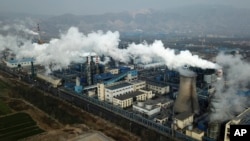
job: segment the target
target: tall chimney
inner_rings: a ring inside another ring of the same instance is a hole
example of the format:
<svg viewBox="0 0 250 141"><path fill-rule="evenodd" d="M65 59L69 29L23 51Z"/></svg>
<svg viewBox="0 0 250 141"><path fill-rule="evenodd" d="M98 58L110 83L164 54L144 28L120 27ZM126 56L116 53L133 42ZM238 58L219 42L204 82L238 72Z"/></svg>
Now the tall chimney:
<svg viewBox="0 0 250 141"><path fill-rule="evenodd" d="M174 112L179 113L187 112L194 113L199 113L199 105L196 90L196 74L192 72L193 73L187 72L189 73L180 73L180 79L179 92L176 100L174 104Z"/></svg>
<svg viewBox="0 0 250 141"><path fill-rule="evenodd" d="M99 56L96 56L96 74L99 74L100 73L99 66Z"/></svg>

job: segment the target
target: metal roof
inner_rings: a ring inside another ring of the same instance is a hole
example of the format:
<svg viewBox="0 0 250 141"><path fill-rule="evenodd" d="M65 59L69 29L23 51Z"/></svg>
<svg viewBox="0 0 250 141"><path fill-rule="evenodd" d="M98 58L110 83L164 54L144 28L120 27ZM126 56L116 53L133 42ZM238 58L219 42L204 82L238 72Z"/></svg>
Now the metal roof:
<svg viewBox="0 0 250 141"><path fill-rule="evenodd" d="M183 120L193 115L193 113L187 112L183 112L185 113L181 113L176 116L174 117L179 120Z"/></svg>
<svg viewBox="0 0 250 141"><path fill-rule="evenodd" d="M119 96L113 97L120 100L123 100L135 97L139 95L143 94L145 93L140 91L136 91L134 92L130 92L132 93L124 94Z"/></svg>
<svg viewBox="0 0 250 141"><path fill-rule="evenodd" d="M133 85L126 82L123 83L111 86L106 87L106 89L113 90L118 89L124 87L131 86Z"/></svg>
<svg viewBox="0 0 250 141"><path fill-rule="evenodd" d="M21 58L23 59L19 59L7 60L7 62L12 64L16 63L29 62L35 61L35 59L33 58Z"/></svg>

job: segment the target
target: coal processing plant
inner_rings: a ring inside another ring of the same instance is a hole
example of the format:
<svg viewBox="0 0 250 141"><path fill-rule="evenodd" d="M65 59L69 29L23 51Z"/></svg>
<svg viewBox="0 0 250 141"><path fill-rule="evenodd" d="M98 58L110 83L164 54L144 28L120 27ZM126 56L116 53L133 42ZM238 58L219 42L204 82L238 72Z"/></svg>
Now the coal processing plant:
<svg viewBox="0 0 250 141"><path fill-rule="evenodd" d="M222 134L228 134L228 131L223 131L222 127L224 123L218 122L211 122L209 118L210 113L211 101L213 101L213 96L215 92L215 87L216 81L220 80L223 74L221 69L204 69L186 66L177 70L170 70L164 65L151 68L151 67L143 69L141 64L139 68L134 64L130 64L126 65L122 64L118 66L113 65L114 61L104 65L98 63L103 59L95 54L84 56L86 62L71 64L65 69L53 71L49 74L46 74L44 69L37 65L23 66L22 69L28 71L27 75L32 74L32 69L35 75L34 79L46 82L47 86L59 89L64 89L80 96L84 95L115 107L119 107L121 110L133 112L139 115L146 120L150 120L154 123L160 126L165 127L191 139L196 140L218 140Z"/></svg>
<svg viewBox="0 0 250 141"><path fill-rule="evenodd" d="M230 77L227 67L223 73L224 68L211 62L196 57L190 56L190 52L183 52L179 54L172 53L171 49L160 48L152 49L144 44L146 52L136 50L137 45L133 44L125 49L110 49L106 56L99 51L84 53L71 53L79 59L72 61L66 60L71 57L64 56L55 61L58 58L54 58L53 62L42 61L37 57L21 59L13 59L13 56L6 56L2 58L1 69L14 74L21 80L31 83L39 83L38 88L50 92L60 93L54 95L77 106L84 102L88 103L87 110L90 104L97 105L100 109L104 109L146 128L148 128L166 136L181 140L199 140L210 141L223 140L228 141L230 136L229 127L230 124L249 124L249 105L245 105L235 111L232 107L224 109L225 104L232 103L237 104L233 100L238 98L248 99L249 94L249 90L238 87L235 91L231 90L234 81ZM127 60L127 56L123 54L125 52L133 56ZM163 45L159 42L155 42L152 46L157 45ZM60 68L59 65L63 66L66 61L71 62ZM235 96L229 97L228 90ZM166 57L172 55L174 59ZM51 57L57 56L54 53ZM190 57L191 60L185 59ZM151 52L154 55L150 56ZM50 53L46 52L46 55Z"/></svg>

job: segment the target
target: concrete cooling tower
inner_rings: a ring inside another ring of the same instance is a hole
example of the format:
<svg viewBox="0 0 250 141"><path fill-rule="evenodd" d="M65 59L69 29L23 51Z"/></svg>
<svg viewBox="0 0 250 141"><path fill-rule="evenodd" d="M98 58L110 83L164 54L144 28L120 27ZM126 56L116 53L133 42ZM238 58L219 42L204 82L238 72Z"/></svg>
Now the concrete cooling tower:
<svg viewBox="0 0 250 141"><path fill-rule="evenodd" d="M187 72L180 72L180 83L178 95L176 100L174 104L174 112L177 113L182 113L184 112L197 113L195 114L199 113L199 105L196 90L196 75L194 72L190 72L191 71Z"/></svg>

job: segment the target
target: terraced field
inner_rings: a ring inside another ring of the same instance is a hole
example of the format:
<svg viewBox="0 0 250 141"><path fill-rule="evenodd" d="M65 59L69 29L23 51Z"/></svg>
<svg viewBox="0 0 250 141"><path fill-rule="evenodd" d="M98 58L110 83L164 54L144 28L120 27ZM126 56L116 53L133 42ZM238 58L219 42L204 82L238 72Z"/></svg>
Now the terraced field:
<svg viewBox="0 0 250 141"><path fill-rule="evenodd" d="M3 117L0 118L0 141L13 141L21 139L34 135L44 132L43 130L38 127L36 123L28 114L24 113L17 113L15 114Z"/></svg>

